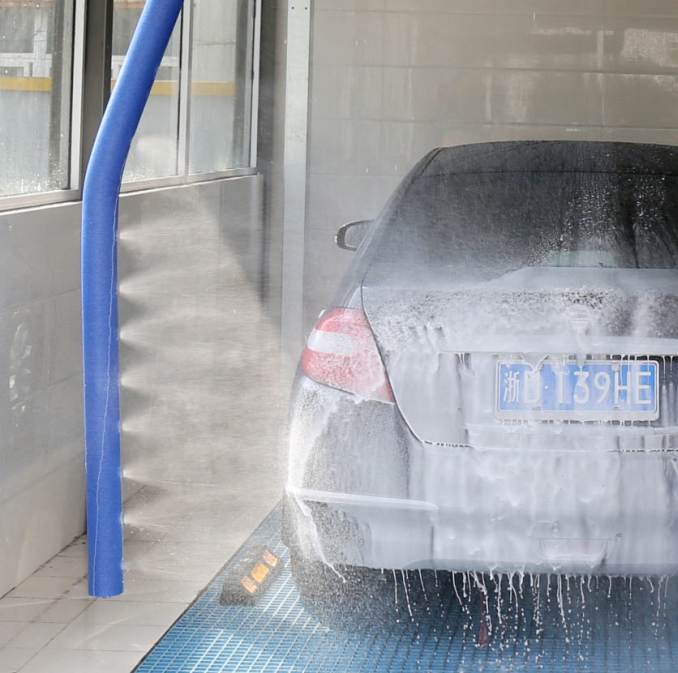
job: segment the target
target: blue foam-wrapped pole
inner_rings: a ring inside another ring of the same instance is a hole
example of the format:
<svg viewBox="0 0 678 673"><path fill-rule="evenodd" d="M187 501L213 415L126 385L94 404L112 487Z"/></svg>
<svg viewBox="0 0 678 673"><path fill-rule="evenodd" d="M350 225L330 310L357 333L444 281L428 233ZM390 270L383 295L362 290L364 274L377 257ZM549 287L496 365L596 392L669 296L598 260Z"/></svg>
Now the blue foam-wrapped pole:
<svg viewBox="0 0 678 673"><path fill-rule="evenodd" d="M81 252L86 475L89 594L96 597L109 597L123 593L122 470L121 470L116 238L118 219L118 199L125 162L157 71L183 4L183 0L147 0L107 107L94 143L84 183Z"/></svg>

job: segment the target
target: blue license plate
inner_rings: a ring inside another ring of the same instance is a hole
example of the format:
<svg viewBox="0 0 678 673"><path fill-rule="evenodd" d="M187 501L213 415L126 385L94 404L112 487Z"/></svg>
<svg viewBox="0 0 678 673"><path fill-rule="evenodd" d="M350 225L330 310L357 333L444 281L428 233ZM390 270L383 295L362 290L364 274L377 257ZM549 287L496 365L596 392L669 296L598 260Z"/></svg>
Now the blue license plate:
<svg viewBox="0 0 678 673"><path fill-rule="evenodd" d="M574 361L556 362L544 361L534 369L529 363L501 361L497 364L497 393L496 408L498 417L509 419L604 421L616 421L655 420L659 417L658 396L658 363L654 361L589 361L581 367Z"/></svg>

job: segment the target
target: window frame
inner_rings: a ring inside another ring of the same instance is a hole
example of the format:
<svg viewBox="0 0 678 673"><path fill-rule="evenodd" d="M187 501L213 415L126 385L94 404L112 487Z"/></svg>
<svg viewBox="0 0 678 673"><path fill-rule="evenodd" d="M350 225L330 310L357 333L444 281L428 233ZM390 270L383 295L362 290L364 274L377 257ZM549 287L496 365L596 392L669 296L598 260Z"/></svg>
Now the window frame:
<svg viewBox="0 0 678 673"><path fill-rule="evenodd" d="M0 212L80 201L86 167L96 131L100 123L110 92L111 73L112 27L114 0L74 0L74 12L72 38L72 64L70 101L68 169L69 188L26 194L0 196ZM189 173L191 60L192 48L192 2L185 2L180 18L181 30L178 132L178 170L175 176L130 181L122 183L121 190L123 194L256 174L259 107L260 54L261 36L261 0L252 0L252 14L248 32L246 78L250 105L248 124L249 140L244 133L243 141L249 148L249 166L245 167L196 173Z"/></svg>

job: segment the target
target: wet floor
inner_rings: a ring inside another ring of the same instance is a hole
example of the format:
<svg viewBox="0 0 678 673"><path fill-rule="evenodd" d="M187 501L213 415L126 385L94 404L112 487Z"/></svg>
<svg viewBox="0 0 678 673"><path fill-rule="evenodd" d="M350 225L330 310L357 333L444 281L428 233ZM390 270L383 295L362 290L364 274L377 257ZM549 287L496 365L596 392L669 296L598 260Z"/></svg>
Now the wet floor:
<svg viewBox="0 0 678 673"><path fill-rule="evenodd" d="M264 671L380 672L463 672L488 671L669 672L678 671L678 648L675 644L678 621L678 580L637 579L518 577L495 578L414 572L387 572L370 592L372 597L353 595L343 602L320 603L301 599L289 571L289 557L279 538L280 512L276 508L240 552L263 542L287 561L285 570L255 606L221 606L218 601L224 579L238 557L234 558L140 665L138 673Z"/></svg>

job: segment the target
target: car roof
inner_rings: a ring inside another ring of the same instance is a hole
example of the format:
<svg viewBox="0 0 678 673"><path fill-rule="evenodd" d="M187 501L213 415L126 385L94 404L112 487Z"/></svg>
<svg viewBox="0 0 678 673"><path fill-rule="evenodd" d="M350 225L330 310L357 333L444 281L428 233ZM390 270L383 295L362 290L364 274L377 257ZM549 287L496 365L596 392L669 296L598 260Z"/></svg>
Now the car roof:
<svg viewBox="0 0 678 673"><path fill-rule="evenodd" d="M678 176L678 147L664 145L614 142L562 141L510 141L504 142L482 143L442 148L436 151L422 169L418 177L430 177L459 174L482 173L518 173L553 172L607 173L642 175L667 175Z"/></svg>

